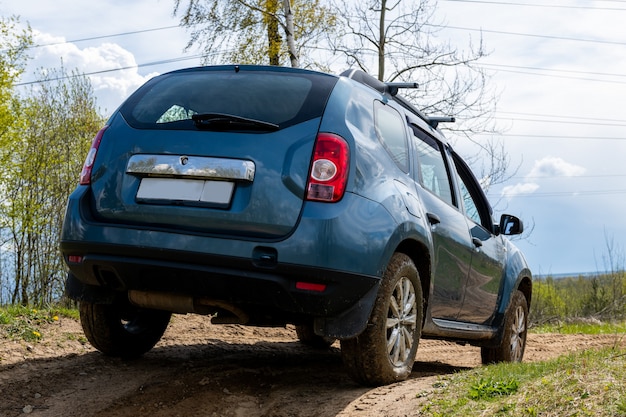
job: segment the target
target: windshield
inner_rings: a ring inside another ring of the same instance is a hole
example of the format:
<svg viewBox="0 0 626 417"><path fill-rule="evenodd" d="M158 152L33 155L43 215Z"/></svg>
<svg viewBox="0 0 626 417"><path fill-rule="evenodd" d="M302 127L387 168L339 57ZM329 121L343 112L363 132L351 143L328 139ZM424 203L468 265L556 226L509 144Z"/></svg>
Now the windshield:
<svg viewBox="0 0 626 417"><path fill-rule="evenodd" d="M234 66L227 70L221 66L219 71L202 68L192 71L174 72L152 80L137 91L120 110L130 125L137 128L192 129L198 128L198 124L193 122L194 116L212 114L228 115L244 119L262 122L282 128L321 116L328 97L336 81L335 77L322 74L306 72L294 72L263 70L243 70L235 71Z"/></svg>

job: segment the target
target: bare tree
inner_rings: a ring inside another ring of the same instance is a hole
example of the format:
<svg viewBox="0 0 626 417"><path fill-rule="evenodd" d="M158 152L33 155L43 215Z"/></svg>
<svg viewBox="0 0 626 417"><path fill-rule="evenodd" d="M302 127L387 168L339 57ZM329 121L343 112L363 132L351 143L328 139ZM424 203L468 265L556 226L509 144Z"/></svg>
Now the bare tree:
<svg viewBox="0 0 626 417"><path fill-rule="evenodd" d="M334 9L339 21L340 32L331 41L333 52L344 56L348 66L357 67L387 82L418 82L419 88L415 90L406 90L401 93L427 114L455 116L456 123L440 126L451 134L452 139L463 137L478 146L475 156L468 158L471 165L480 172L485 187L504 181L514 174L510 172L510 159L501 143L496 138L483 142L475 139L475 133L499 133L493 117L498 99L497 93L490 87L488 74L477 64L487 53L481 37L475 41L469 38L465 50L437 39L438 32L445 26L436 22L436 2L432 0L370 0L354 2L340 2L335 0Z"/></svg>

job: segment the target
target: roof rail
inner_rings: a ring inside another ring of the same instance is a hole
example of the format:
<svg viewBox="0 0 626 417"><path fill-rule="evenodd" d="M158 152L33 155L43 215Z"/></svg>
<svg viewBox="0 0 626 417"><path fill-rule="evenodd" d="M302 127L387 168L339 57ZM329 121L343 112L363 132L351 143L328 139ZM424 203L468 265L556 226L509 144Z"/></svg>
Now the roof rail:
<svg viewBox="0 0 626 417"><path fill-rule="evenodd" d="M379 80L363 71L354 69L343 71L340 75L354 80L369 86L382 93L386 93L392 96L396 96L400 88L418 88L418 83L413 82L405 83L396 83L392 82L386 83Z"/></svg>
<svg viewBox="0 0 626 417"><path fill-rule="evenodd" d="M418 88L418 83L385 83L370 75L361 70L353 69L343 71L340 75L354 80L370 87L384 94L388 94L393 97L395 101L402 105L405 108L418 116L434 129L438 127L439 123L448 122L455 122L455 118L446 116L437 117L437 116L430 117L425 115L404 98L397 95L400 88Z"/></svg>
<svg viewBox="0 0 626 417"><path fill-rule="evenodd" d="M439 123L452 123L456 122L456 120L454 116L428 116L428 121L429 125L436 129L437 128Z"/></svg>

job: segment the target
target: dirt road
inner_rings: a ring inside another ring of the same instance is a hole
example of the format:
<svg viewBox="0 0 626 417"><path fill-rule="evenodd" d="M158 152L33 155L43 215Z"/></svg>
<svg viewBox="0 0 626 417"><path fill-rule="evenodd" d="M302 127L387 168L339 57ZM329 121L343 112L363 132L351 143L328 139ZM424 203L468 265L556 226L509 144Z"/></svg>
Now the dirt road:
<svg viewBox="0 0 626 417"><path fill-rule="evenodd" d="M409 381L378 388L365 388L354 383L345 374L337 344L322 352L297 343L294 330L211 325L205 317L191 315L174 317L163 339L155 348L138 361L123 361L103 356L84 341L80 325L71 319L63 319L42 329L43 340L34 344L0 339L0 417L29 416L183 417L195 416L212 417L327 417L393 417L416 416L421 405L439 378L448 374L481 365L479 349L445 342L424 340L419 343L418 360ZM615 336L530 335L525 361L545 360L574 350L624 343Z"/></svg>

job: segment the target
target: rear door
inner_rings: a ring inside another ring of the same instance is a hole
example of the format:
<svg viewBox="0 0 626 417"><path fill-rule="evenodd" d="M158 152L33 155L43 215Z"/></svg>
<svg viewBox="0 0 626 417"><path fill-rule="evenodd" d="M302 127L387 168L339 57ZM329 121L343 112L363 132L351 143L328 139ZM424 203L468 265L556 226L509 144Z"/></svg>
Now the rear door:
<svg viewBox="0 0 626 417"><path fill-rule="evenodd" d="M302 208L312 151L325 105L336 81L335 77L317 73L283 68L225 66L179 71L153 79L131 96L111 120L109 128L104 133L92 175L93 206L97 217L105 221L208 233L269 238L276 238L287 235L296 225Z"/></svg>

